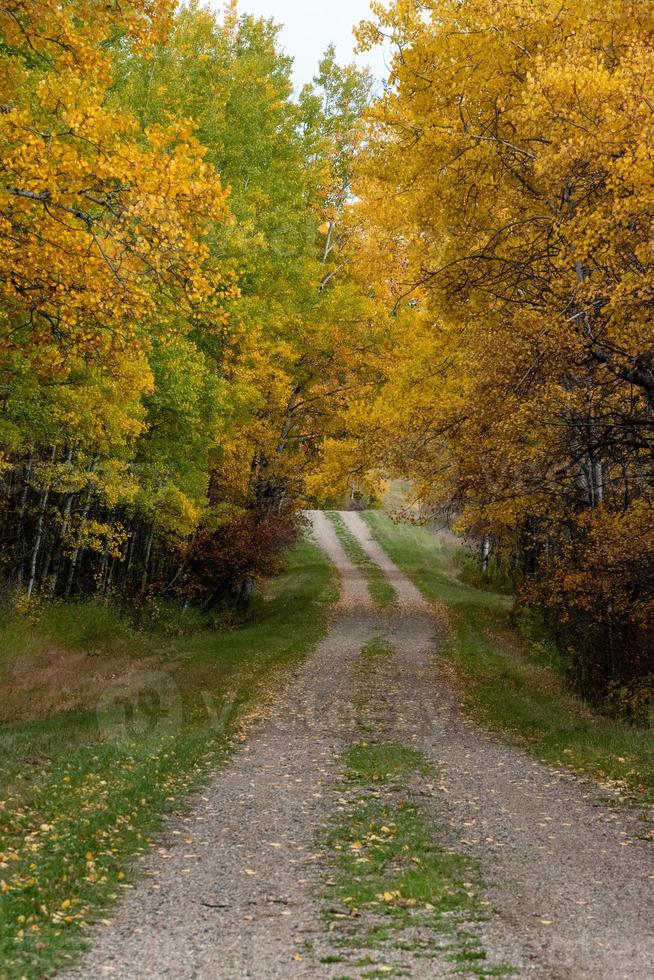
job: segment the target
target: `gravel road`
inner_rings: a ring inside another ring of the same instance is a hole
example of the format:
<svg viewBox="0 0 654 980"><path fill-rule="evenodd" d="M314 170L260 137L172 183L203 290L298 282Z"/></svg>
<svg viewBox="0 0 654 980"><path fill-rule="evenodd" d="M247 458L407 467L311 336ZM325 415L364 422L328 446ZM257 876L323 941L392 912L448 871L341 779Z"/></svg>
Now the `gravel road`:
<svg viewBox="0 0 654 980"><path fill-rule="evenodd" d="M547 766L462 718L437 655L439 624L419 593L374 541L358 514L342 514L347 526L390 579L399 597L396 606L382 613L375 611L360 571L348 560L329 522L320 511L309 514L316 539L340 571L343 594L328 636L293 678L267 718L253 729L245 745L202 793L192 798L185 816L175 818L153 852L142 863L142 875L117 908L112 925L93 931L93 949L68 978L115 976L125 980L163 977L232 980L343 976L343 967L319 962L332 951L315 893L321 858L314 840L333 812L338 754L357 737L351 668L365 643L373 637L387 637L396 653L379 693L378 724L382 735L414 744L428 755L439 770L439 785L424 801L441 824L450 825L458 847L478 859L495 912L482 929L491 962L512 964L518 976L548 980L649 980L654 976L654 845L638 837L644 827L636 814L600 801L597 785ZM406 960L400 962L418 979L451 975L452 965L438 960Z"/></svg>

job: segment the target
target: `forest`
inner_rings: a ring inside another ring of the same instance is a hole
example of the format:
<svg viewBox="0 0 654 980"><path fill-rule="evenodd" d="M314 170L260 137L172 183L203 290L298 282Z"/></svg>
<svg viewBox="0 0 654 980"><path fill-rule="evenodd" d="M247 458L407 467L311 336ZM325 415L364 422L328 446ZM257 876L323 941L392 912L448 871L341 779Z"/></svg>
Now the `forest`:
<svg viewBox="0 0 654 980"><path fill-rule="evenodd" d="M0 0L0 980L115 977L127 980L360 980L407 977L651 980L654 949L654 22L651 0L177 0Z"/></svg>
<svg viewBox="0 0 654 980"><path fill-rule="evenodd" d="M26 595L172 596L208 607L247 588L252 575L273 571L280 550L290 537L306 474L323 435L333 427L340 394L350 383L358 339L350 324L365 323L369 301L351 282L339 279L352 158L370 82L352 69L340 69L328 50L314 86L294 97L290 60L279 51L276 26L229 9L222 18L195 3L175 11L169 2L38 4L12 4L2 12L2 269L2 568L5 579Z"/></svg>
<svg viewBox="0 0 654 980"><path fill-rule="evenodd" d="M477 551L480 576L517 594L519 607L540 618L555 638L573 686L588 699L641 719L654 697L654 253L654 109L650 89L654 60L654 10L646 0L419 0L395 0L357 30L362 51L385 40L395 51L387 84L378 92L367 72L340 64L329 47L313 83L296 92L275 23L242 14L233 2L221 14L194 1L177 7L172 1L7 0L0 10L0 568L6 600L16 608L76 597L140 606L163 599L211 612L228 604L245 607L256 581L277 571L304 509L359 495L375 497L390 479L406 479L428 520L456 527Z"/></svg>

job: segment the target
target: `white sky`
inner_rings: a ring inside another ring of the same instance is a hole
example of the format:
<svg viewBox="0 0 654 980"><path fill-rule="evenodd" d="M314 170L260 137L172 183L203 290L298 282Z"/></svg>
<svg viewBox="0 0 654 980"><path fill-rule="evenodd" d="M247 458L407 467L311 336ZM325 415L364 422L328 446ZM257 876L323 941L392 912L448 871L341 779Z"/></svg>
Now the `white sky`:
<svg viewBox="0 0 654 980"><path fill-rule="evenodd" d="M352 33L353 26L370 15L370 0L239 0L239 10L260 16L271 17L277 22L284 25L281 37L285 51L295 59L295 79L298 86L310 80L315 73L319 59L331 41L336 44L339 59L342 63L354 61L370 66L376 79L385 80L388 73L385 67L383 54L379 49L365 55L354 57L355 40ZM223 5L219 0L211 0L214 7L221 9Z"/></svg>

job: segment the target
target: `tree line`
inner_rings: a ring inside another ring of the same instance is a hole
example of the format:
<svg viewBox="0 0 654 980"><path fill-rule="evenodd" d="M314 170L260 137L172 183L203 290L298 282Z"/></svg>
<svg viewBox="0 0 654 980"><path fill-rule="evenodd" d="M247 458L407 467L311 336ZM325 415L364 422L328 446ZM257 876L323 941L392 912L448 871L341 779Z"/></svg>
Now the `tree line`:
<svg viewBox="0 0 654 980"><path fill-rule="evenodd" d="M524 605L540 610L555 633L575 684L584 695L642 716L654 692L654 386L653 274L654 14L645 0L396 0L357 29L362 48L389 41L395 51L384 91L372 99L370 77L326 53L313 84L296 93L274 22L241 15L233 3L220 15L198 3L136 0L129 4L11 0L0 12L0 572L9 592L29 597L98 594L130 599L166 596L210 608L226 599L245 602L256 576L272 572L295 531L297 509L394 474L407 478L430 511L450 514L479 545L481 568L505 574Z"/></svg>
<svg viewBox="0 0 654 980"><path fill-rule="evenodd" d="M8 586L29 597L98 594L130 598L161 594L210 607L227 597L246 596L255 577L274 570L281 547L291 539L304 479L322 435L334 426L340 392L352 383L353 353L368 329L370 300L341 275L351 168L370 82L365 73L339 66L329 48L312 84L294 94L290 60L282 53L274 23L241 14L233 3L220 16L195 2L176 8L170 0L97 5L81 0L12 0L0 10L0 514L1 574Z"/></svg>
<svg viewBox="0 0 654 980"><path fill-rule="evenodd" d="M367 114L366 137L357 163L358 235L354 249L360 282L374 282L377 302L387 313L387 334L375 357L382 382L374 409L352 398L348 434L328 445L325 476L361 455L351 471L388 467L415 481L418 496L436 511L454 512L460 528L478 540L482 565L499 565L518 589L522 602L541 610L554 630L576 684L585 695L645 715L654 691L654 257L652 251L654 211L654 11L643 0L501 0L397 0L358 30L363 47L391 38L396 52L389 87Z"/></svg>

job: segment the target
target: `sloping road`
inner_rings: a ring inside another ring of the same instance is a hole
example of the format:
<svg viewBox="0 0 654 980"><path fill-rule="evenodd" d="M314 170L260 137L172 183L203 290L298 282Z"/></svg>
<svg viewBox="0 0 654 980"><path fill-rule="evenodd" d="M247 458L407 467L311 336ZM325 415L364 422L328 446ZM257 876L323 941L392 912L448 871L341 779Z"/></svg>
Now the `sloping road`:
<svg viewBox="0 0 654 980"><path fill-rule="evenodd" d="M599 804L595 785L543 765L463 719L438 664L435 617L412 584L381 550L358 515L342 514L346 524L394 585L399 603L387 613L374 610L361 572L347 559L328 520L320 512L310 514L315 537L342 574L342 598L331 631L236 757L190 805L187 815L174 821L160 845L144 862L144 875L118 908L112 925L95 933L93 949L70 977L116 976L128 980L163 977L233 980L341 976L344 968L319 962L331 948L315 894L321 854L314 850L316 834L331 816L338 753L357 738L351 671L363 645L373 637L387 637L396 652L383 684L377 716L382 735L420 747L440 770L440 787L428 804L440 822L449 821L463 833L458 846L479 860L496 911L483 930L491 961L513 964L519 976L550 980L650 980L654 974L654 848L637 837L639 823L626 812ZM452 963L417 959L409 964L412 977L451 976Z"/></svg>

